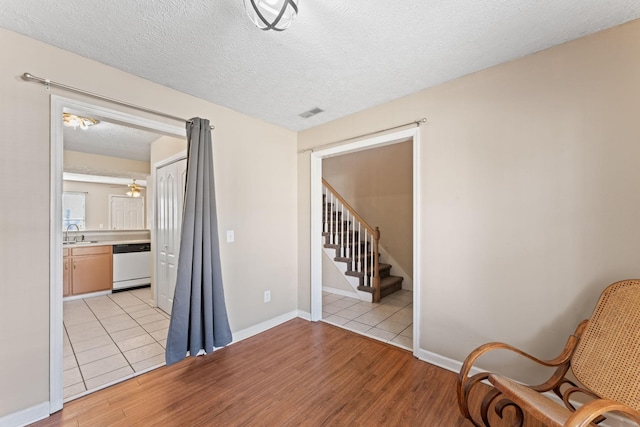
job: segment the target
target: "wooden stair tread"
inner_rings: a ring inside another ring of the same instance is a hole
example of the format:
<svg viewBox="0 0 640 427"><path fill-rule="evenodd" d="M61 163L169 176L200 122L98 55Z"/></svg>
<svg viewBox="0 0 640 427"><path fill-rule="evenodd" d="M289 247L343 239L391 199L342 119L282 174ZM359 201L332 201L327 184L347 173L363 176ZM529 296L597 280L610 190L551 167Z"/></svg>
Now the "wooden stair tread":
<svg viewBox="0 0 640 427"><path fill-rule="evenodd" d="M402 288L402 284L403 278L398 276L389 276L380 278L380 283L381 297L387 296L394 292L398 291ZM369 286L358 286L358 290L366 292L373 293L374 291L373 287Z"/></svg>
<svg viewBox="0 0 640 427"><path fill-rule="evenodd" d="M390 275L389 273L392 267L390 264L379 263L379 267L380 277L384 278ZM350 276L357 277L364 277L364 273L363 272L351 271L346 271L345 274ZM371 275L371 271L367 271L367 276Z"/></svg>

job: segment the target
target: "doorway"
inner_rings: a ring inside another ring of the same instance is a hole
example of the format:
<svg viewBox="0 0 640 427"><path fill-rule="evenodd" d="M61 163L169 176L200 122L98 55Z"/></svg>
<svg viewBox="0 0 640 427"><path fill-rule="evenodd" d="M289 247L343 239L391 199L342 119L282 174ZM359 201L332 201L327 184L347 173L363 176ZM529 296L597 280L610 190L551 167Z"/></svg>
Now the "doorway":
<svg viewBox="0 0 640 427"><path fill-rule="evenodd" d="M144 221L145 201L144 197L132 197L124 195L109 195L109 205L110 209L109 224L109 229L120 230L129 230L144 229Z"/></svg>
<svg viewBox="0 0 640 427"><path fill-rule="evenodd" d="M323 278L322 263L324 239L322 232L323 216L322 197L323 193L322 184L323 159L403 142L408 140L412 141L413 171L412 184L413 222L413 257L413 293L403 296L400 300L412 299L411 303L406 305L413 308L412 313L412 331L410 335L413 339L412 346L413 354L417 356L419 331L420 276L418 239L420 235L419 206L419 150L419 128L402 131L392 133L347 144L313 152L311 156L311 287L311 320L316 321L323 319Z"/></svg>
<svg viewBox="0 0 640 427"><path fill-rule="evenodd" d="M63 190L63 154L64 150L63 139L63 113L86 115L108 122L182 139L186 138L186 132L184 128L148 119L134 114L122 112L75 100L53 95L51 99L51 130L50 207L50 315L50 404L49 411L52 413L62 409L64 399L63 388L64 345L63 304L62 194ZM152 224L155 220L153 215L149 215Z"/></svg>

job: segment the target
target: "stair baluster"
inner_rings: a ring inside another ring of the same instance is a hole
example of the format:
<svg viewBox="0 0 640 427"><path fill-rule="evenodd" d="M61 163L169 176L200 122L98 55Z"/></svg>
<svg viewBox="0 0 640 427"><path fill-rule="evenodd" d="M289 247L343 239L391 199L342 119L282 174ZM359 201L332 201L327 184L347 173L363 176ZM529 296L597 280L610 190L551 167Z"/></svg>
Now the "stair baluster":
<svg viewBox="0 0 640 427"><path fill-rule="evenodd" d="M355 253L354 248L355 250L354 245L356 244L355 231L355 227L353 227L353 224L355 220L355 217L352 216L352 224L351 228L352 232L351 242L350 251L350 256L352 259Z"/></svg>
<svg viewBox="0 0 640 427"><path fill-rule="evenodd" d="M335 219L333 208L332 207L331 218L330 216L331 232L331 236L330 240L331 244L335 244L335 223L334 219ZM335 199L333 194L332 193L331 198L332 203L331 206L335 206Z"/></svg>
<svg viewBox="0 0 640 427"><path fill-rule="evenodd" d="M381 297L380 286L379 246L380 232L378 227L373 228L365 222L345 200L323 179L323 191L325 203L325 210L324 214L325 224L323 230L326 230L329 244L336 247L338 256L348 263L349 270L360 274L362 285L373 289L373 302L380 302ZM355 229L356 222L358 229L357 235ZM357 244L357 250L353 246Z"/></svg>
<svg viewBox="0 0 640 427"><path fill-rule="evenodd" d="M373 260L372 281L373 281L372 285L374 289L374 302L379 302L381 299L380 274L379 271L379 258L377 255L379 250L378 245L379 245L380 233L379 228L376 226L374 234L372 239L373 245Z"/></svg>
<svg viewBox="0 0 640 427"><path fill-rule="evenodd" d="M342 257L346 257L345 252L344 237L345 233L344 230L345 226L344 219L345 215L344 214L344 206L341 202L340 229L340 252Z"/></svg>
<svg viewBox="0 0 640 427"><path fill-rule="evenodd" d="M366 247L367 249L369 247L368 242L368 230L369 229L365 228L364 233L364 238L365 250L363 251L363 255L361 263L363 264L364 278L365 286L371 286L371 284L368 280L367 269L368 271L368 264L367 259L367 257L368 259Z"/></svg>
<svg viewBox="0 0 640 427"><path fill-rule="evenodd" d="M328 225L327 218L329 207L327 199L327 190L323 186L323 234L328 232Z"/></svg>
<svg viewBox="0 0 640 427"><path fill-rule="evenodd" d="M356 271L360 271L362 270L361 266L362 246L360 243L360 239L358 242L358 256L355 261L354 264L356 264L355 269ZM361 236L362 234L361 228L361 224L362 223L358 222L358 235Z"/></svg>

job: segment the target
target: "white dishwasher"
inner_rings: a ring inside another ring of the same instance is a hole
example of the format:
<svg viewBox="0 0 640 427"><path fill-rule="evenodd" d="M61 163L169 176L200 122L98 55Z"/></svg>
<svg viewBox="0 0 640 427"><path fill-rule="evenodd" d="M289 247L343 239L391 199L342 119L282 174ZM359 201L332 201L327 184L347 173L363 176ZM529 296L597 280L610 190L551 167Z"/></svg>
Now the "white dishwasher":
<svg viewBox="0 0 640 427"><path fill-rule="evenodd" d="M123 289L150 284L151 259L150 252L150 243L133 243L129 244L119 244L113 245L113 290Z"/></svg>

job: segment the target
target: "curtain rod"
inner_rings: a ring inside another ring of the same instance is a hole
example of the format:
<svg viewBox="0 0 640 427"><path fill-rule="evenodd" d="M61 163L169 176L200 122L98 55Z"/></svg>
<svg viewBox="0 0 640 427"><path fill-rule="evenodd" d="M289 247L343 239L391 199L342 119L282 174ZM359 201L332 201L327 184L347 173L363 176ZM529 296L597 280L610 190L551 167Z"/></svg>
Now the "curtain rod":
<svg viewBox="0 0 640 427"><path fill-rule="evenodd" d="M355 136L332 142L319 145L309 148L303 149L298 151L298 154L304 153L310 151L312 152L319 148L321 148L352 140L385 132L403 127L414 124L418 127L423 123L427 122L427 118L421 118L421 119L410 122L392 127Z"/></svg>
<svg viewBox="0 0 640 427"><path fill-rule="evenodd" d="M158 116L193 124L193 121L176 116L150 109L101 95L63 84L39 77L33 75L27 72L26 72L21 76L24 80L37 82L45 85L47 89L51 86L74 92L120 105L153 114ZM210 128L215 130L215 126L211 125Z"/></svg>

